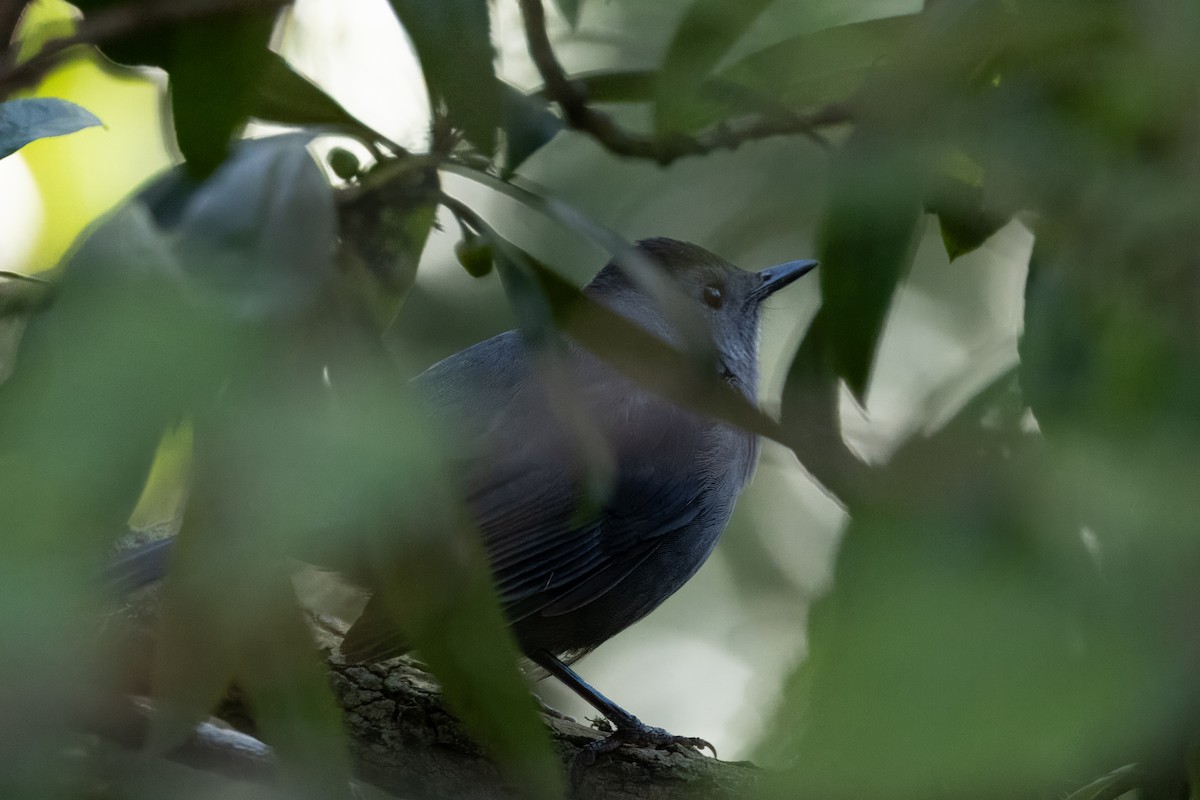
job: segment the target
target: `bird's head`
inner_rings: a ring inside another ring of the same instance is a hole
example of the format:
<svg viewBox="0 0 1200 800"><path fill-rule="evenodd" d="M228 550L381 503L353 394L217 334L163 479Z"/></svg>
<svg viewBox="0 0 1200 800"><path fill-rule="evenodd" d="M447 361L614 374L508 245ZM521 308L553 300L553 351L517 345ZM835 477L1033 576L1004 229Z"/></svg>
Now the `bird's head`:
<svg viewBox="0 0 1200 800"><path fill-rule="evenodd" d="M752 391L757 384L758 366L757 349L762 306L767 298L815 268L818 262L811 260L792 261L754 272L741 269L700 246L668 238L653 238L637 242L638 251L661 267L688 303L686 310L694 307L712 337L712 341L725 369ZM678 345L687 345L659 303L654 302L632 277L614 261L609 263L587 287L587 291L645 327Z"/></svg>

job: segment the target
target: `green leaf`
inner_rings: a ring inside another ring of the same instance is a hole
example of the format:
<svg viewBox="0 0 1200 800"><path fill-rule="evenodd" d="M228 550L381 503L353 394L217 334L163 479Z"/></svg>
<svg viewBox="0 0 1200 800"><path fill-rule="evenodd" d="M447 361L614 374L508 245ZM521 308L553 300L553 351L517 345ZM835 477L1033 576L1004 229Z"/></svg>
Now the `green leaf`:
<svg viewBox="0 0 1200 800"><path fill-rule="evenodd" d="M156 66L165 68L169 65L173 44L173 26L167 25L146 30L136 30L111 39L99 48L105 56L120 64L133 66L138 65ZM119 0L78 0L74 3L85 15L118 5Z"/></svg>
<svg viewBox="0 0 1200 800"><path fill-rule="evenodd" d="M258 319L284 316L311 305L335 274L333 263L338 231L332 190L306 146L311 137L306 134L288 134L238 142L231 157L209 178L198 183L181 168L170 171L149 186L137 198L153 213L158 224L171 232L180 265L176 278L183 281L192 298L230 317Z"/></svg>
<svg viewBox="0 0 1200 800"><path fill-rule="evenodd" d="M547 308L554 325L633 380L684 407L727 420L733 424L780 441L786 441L777 423L720 378L708 359L712 352L703 344L688 352L677 349L628 319L592 299L578 287L497 234L488 226L480 232L492 241L503 281L505 270L516 276L510 300L530 331L545 331ZM602 247L610 250L626 270L653 273L656 267L635 252L616 235L559 202L542 198L514 185L468 168L451 166L446 169L481 182L561 222ZM667 317L687 331L695 321L685 313L692 305L685 302L684 312L676 316L671 308ZM680 298L671 294L670 287L650 286L652 292L664 292L655 299L667 304ZM536 288L528 282L531 275L537 280ZM512 263L506 265L499 262L502 255Z"/></svg>
<svg viewBox="0 0 1200 800"><path fill-rule="evenodd" d="M531 266L557 326L573 339L632 379L684 407L724 419L744 429L781 439L778 426L735 389L719 379L716 372L708 370L691 355L680 351L625 317L594 300L573 284L538 262L532 261Z"/></svg>
<svg viewBox="0 0 1200 800"><path fill-rule="evenodd" d="M650 102L654 100L659 82L659 74L657 70L607 70L573 75L570 80L579 84L590 101L596 103L635 103Z"/></svg>
<svg viewBox="0 0 1200 800"><path fill-rule="evenodd" d="M1138 764L1128 764L1109 773L1070 794L1063 800L1117 800L1123 795L1136 790L1148 782L1148 777Z"/></svg>
<svg viewBox="0 0 1200 800"><path fill-rule="evenodd" d="M333 567L347 563L374 594L342 645L361 655L380 655L399 639L417 649L442 686L449 707L482 746L519 785L521 797L562 797L563 772L518 666L520 656L497 599L482 541L461 496L459 451L451 434L437 426L412 423L428 417L376 337L372 337L378 360L350 350L331 365L330 380L334 390L312 396L313 405L299 405L291 393L261 404L260 419L269 424L280 406L291 407L297 431L281 440L271 473L291 476L274 496L286 530L299 527L311 532L304 537L320 555L306 559ZM359 351L360 338L345 343Z"/></svg>
<svg viewBox="0 0 1200 800"><path fill-rule="evenodd" d="M518 319L523 335L534 347L551 348L559 339L554 323L554 316L550 301L543 293L536 277L538 262L522 250L491 229L484 233L491 243L496 267L508 300Z"/></svg>
<svg viewBox="0 0 1200 800"><path fill-rule="evenodd" d="M1078 521L1065 523L1061 497L1039 490L1061 466L1043 461L1041 442L1029 436L1003 448L994 445L993 415L984 411L1006 396L1012 375L1003 377L936 434L911 438L878 473L871 491L852 505L830 592L814 606L809 622L809 658L786 683L779 715L764 741L792 759L787 770L769 781L764 797L791 798L799 785L812 797L968 797L983 787L993 797L1058 797L1063 780L1094 773L1116 753L1141 750L1170 711L1169 694L1143 690L1175 657L1125 607L1127 601L1099 579L1077 536Z"/></svg>
<svg viewBox="0 0 1200 800"><path fill-rule="evenodd" d="M692 121L699 114L707 116L710 112L700 96L700 89L718 63L772 0L740 0L736 3L725 0L696 0L689 8L674 35L660 71L656 96L654 127L659 134L681 131L694 127Z"/></svg>
<svg viewBox="0 0 1200 800"><path fill-rule="evenodd" d="M555 0L557 7L573 30L577 26L580 12L583 0Z"/></svg>
<svg viewBox="0 0 1200 800"><path fill-rule="evenodd" d="M192 175L203 176L212 172L224 160L233 132L245 122L256 99L256 91L269 60L268 44L274 27L274 14L257 13L226 16L194 22L176 29L168 69L172 114L177 142Z"/></svg>
<svg viewBox="0 0 1200 800"><path fill-rule="evenodd" d="M63 491L72 498L54 516L77 504L83 517L75 521L82 531L100 532L102 542L123 527L135 505L162 434L208 389L220 359L207 349L222 342L219 323L201 318L184 300L173 280L180 266L169 240L140 205L122 208L81 243L63 269L51 305L29 318L14 371L0 387L0 413L9 424L0 427L0 457L7 451L25 451L22 474L45 491Z"/></svg>
<svg viewBox="0 0 1200 800"><path fill-rule="evenodd" d="M495 148L496 134L502 116L500 87L495 74L488 0L389 0L414 45L421 63L430 98L436 109L439 103L445 103L451 124L463 131L468 141L484 153L491 154Z"/></svg>
<svg viewBox="0 0 1200 800"><path fill-rule="evenodd" d="M260 330L245 339L244 358L231 376L218 409L199 418L195 430L196 449L188 502L165 584L154 665L154 693L160 712L154 719L151 740L158 750L168 750L190 736L195 725L209 716L232 684L243 690L262 738L275 749L281 760L281 778L293 797L349 797L349 769L339 712L296 603L288 573L293 568L285 556L317 520L329 519L329 508L321 506L333 493L318 493L282 464L284 457L303 458L314 485L330 465L324 459L330 451L312 446L326 431L309 431L303 426L313 418L302 415L320 382L281 384L278 365ZM364 475L342 469L342 474Z"/></svg>
<svg viewBox="0 0 1200 800"><path fill-rule="evenodd" d="M84 108L68 101L56 98L32 98L12 100L0 104L0 158L5 158L36 139L65 135L86 128L102 125L101 121Z"/></svg>
<svg viewBox="0 0 1200 800"><path fill-rule="evenodd" d="M864 402L878 342L897 285L911 264L917 242L922 210L922 179L919 168L905 148L883 132L859 126L835 159L830 200L819 231L820 278L833 366L838 375L843 378L859 402Z"/></svg>
<svg viewBox="0 0 1200 800"><path fill-rule="evenodd" d="M981 186L950 178L944 178L932 188L925 202L925 210L938 216L944 246L951 261L978 248L1011 219L1011 215L987 206L984 199L984 192Z"/></svg>
<svg viewBox="0 0 1200 800"><path fill-rule="evenodd" d="M563 797L565 784L562 766L549 741L536 704L516 666L520 655L495 595L485 553L477 533L467 525L447 529L445 516L435 521L423 516L422 523L440 534L421 548L414 548L398 560L385 550L373 560L395 566L388 575L378 576L383 583L373 600L388 609L440 682L449 707L521 788L520 796L546 799Z"/></svg>
<svg viewBox="0 0 1200 800"><path fill-rule="evenodd" d="M315 83L295 70L287 60L273 51L268 51L264 68L249 110L249 115L260 119L290 125L325 125L348 129L372 138L376 136L375 132L359 120Z"/></svg>
<svg viewBox="0 0 1200 800"><path fill-rule="evenodd" d="M341 714L331 689L328 673L313 644L312 637L297 606L289 577L282 569L276 569L275 573L261 577L271 590L263 593L277 605L267 610L256 608L255 615L260 622L252 642L254 656L244 660L238 676L262 739L274 749L284 766L283 777L289 796L319 798L350 798L351 771Z"/></svg>
<svg viewBox="0 0 1200 800"><path fill-rule="evenodd" d="M850 451L842 438L839 406L841 387L830 360L828 311L821 309L813 319L788 369L781 401L781 424L785 432L786 441L807 471L844 503L849 503L856 495L864 466Z"/></svg>
<svg viewBox="0 0 1200 800"><path fill-rule="evenodd" d="M509 85L503 84L503 101L505 138L502 177L509 178L525 160L556 136L564 127L562 120L550 111L544 100L536 96L527 96Z"/></svg>
<svg viewBox="0 0 1200 800"><path fill-rule="evenodd" d="M196 297L219 306L226 314L249 319L286 316L312 306L335 276L334 257L338 233L336 210L332 191L322 171L306 147L308 135L294 134L240 142L232 157L192 193L174 231L184 272Z"/></svg>
<svg viewBox="0 0 1200 800"><path fill-rule="evenodd" d="M340 242L338 252L339 280L366 307L380 329L390 325L415 282L422 250L436 220L437 198L440 188L437 170L429 165L406 169L401 156L399 161L385 161L360 176L356 191L339 196L338 210Z"/></svg>
<svg viewBox="0 0 1200 800"><path fill-rule="evenodd" d="M53 301L27 320L14 369L0 387L0 463L5 478L0 487L0 512L5 534L0 539L0 602L5 608L2 636L8 649L38 658L39 669L25 678L28 689L46 700L37 715L64 713L87 702L73 687L94 684L77 665L95 662L96 615L83 610L96 607L98 572L112 539L125 526L143 490L162 433L213 395L220 383L230 342L225 325L200 313L182 297L172 279L179 268L169 242L140 204L116 211L77 247L62 272ZM55 747L17 705L7 715L10 724L23 724L40 747Z"/></svg>
<svg viewBox="0 0 1200 800"><path fill-rule="evenodd" d="M723 80L761 92L790 110L798 112L848 97L858 88L869 71L894 51L919 24L920 15L904 15L869 20L802 34L748 55L721 71L719 77Z"/></svg>
<svg viewBox="0 0 1200 800"><path fill-rule="evenodd" d="M134 31L105 43L101 50L108 57L121 64L158 66L168 73L174 136L190 172L198 178L208 174L224 159L233 134L248 118L270 55L268 48L277 13L262 10L214 14L197 19L185 19ZM86 0L76 3L85 13L114 5L112 0Z"/></svg>

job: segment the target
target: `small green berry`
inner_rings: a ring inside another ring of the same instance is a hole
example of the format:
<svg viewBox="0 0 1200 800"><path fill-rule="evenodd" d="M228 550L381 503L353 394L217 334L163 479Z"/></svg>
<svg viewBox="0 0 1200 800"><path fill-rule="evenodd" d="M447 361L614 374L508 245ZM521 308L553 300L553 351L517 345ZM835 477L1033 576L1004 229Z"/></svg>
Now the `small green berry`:
<svg viewBox="0 0 1200 800"><path fill-rule="evenodd" d="M469 275L476 278L480 278L489 274L493 268L493 251L491 245L479 236L468 236L455 244L455 253L459 262Z"/></svg>
<svg viewBox="0 0 1200 800"><path fill-rule="evenodd" d="M335 174L343 180L350 180L358 176L361 171L361 163L357 156L348 150L338 147L333 147L328 154L328 163Z"/></svg>

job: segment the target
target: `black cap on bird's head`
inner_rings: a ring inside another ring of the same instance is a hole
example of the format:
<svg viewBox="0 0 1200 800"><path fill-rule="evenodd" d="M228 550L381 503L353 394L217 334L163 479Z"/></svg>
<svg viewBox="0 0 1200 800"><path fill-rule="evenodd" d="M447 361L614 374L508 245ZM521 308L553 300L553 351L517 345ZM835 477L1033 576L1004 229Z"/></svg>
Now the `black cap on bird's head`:
<svg viewBox="0 0 1200 800"><path fill-rule="evenodd" d="M815 260L790 261L755 272L743 270L698 245L667 238L651 238L636 243L639 253L659 265L683 294L705 311L714 344L728 370L752 387L757 383L757 345L762 303L767 298L817 267ZM681 344L662 310L614 260L604 268L587 287L587 291L645 327Z"/></svg>

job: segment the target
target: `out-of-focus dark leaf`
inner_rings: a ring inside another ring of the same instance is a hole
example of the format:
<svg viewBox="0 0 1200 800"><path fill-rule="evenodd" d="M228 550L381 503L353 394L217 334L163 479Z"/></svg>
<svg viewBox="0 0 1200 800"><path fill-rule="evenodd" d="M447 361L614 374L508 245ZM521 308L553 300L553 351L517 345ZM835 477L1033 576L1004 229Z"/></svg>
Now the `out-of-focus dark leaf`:
<svg viewBox="0 0 1200 800"><path fill-rule="evenodd" d="M268 51L265 65L255 92L254 100L249 108L249 115L261 119L291 125L327 125L346 129L369 138L375 138L375 132L365 125L315 83L295 70L287 60L273 51Z"/></svg>
<svg viewBox="0 0 1200 800"><path fill-rule="evenodd" d="M502 172L504 178L510 177L524 161L557 135L564 127L562 120L550 111L546 103L540 97L525 95L506 83L502 88L505 139Z"/></svg>
<svg viewBox="0 0 1200 800"><path fill-rule="evenodd" d="M585 73L572 76L572 80L577 82L591 102L600 103L633 103L650 102L654 100L659 80L658 70L607 70L605 71Z"/></svg>
<svg viewBox="0 0 1200 800"><path fill-rule="evenodd" d="M204 390L205 377L212 378L209 345L219 352L222 340L204 341L216 332L185 303L172 282L179 265L168 240L140 207L120 210L85 241L64 268L53 303L28 321L15 371L0 389L0 407L8 423L0 428L0 450L27 451L26 477L37 485L68 487L83 517L75 521L83 531L96 532L103 542L122 526L137 499L159 438Z"/></svg>
<svg viewBox="0 0 1200 800"><path fill-rule="evenodd" d="M233 11L136 30L105 43L101 52L120 64L158 66L168 73L174 136L192 174L200 178L210 173L224 159L232 134L248 119L270 56L268 47L276 16L274 11ZM75 4L86 13L115 5L109 0L84 0Z"/></svg>
<svg viewBox="0 0 1200 800"><path fill-rule="evenodd" d="M477 534L460 519L457 528L443 528L444 519L433 523L424 518L428 531L437 531L439 541L413 549L398 561L376 553L375 563L396 565L375 596L391 613L441 683L449 706L521 788L521 795L545 799L563 797L565 780L560 762L550 745L536 705L516 667L519 655L492 587L491 575Z"/></svg>
<svg viewBox="0 0 1200 800"><path fill-rule="evenodd" d="M555 0L556 6L573 29L577 26L583 0Z"/></svg>
<svg viewBox="0 0 1200 800"><path fill-rule="evenodd" d="M260 621L253 646L255 656L242 662L238 685L244 690L262 739L271 745L285 766L283 781L294 797L347 798L354 796L350 788L351 772L341 715L330 688L328 674L313 645L312 637L295 602L289 576L278 566L275 572L260 577L269 587L266 599L275 601L275 607L255 609Z"/></svg>
<svg viewBox="0 0 1200 800"><path fill-rule="evenodd" d="M492 231L486 231L487 236L492 246L496 266L509 302L515 312L525 338L536 347L549 348L557 338L551 301L544 294L536 277L537 261L522 250Z"/></svg>
<svg viewBox="0 0 1200 800"><path fill-rule="evenodd" d="M5 720L23 730L22 743L5 742L0 757L7 787L20 786L20 764L11 761L23 747L36 753L44 786L45 753L66 745L66 730L47 734L46 719L60 725L87 703L79 694L92 690L95 676L82 674L94 663L97 616L84 611L95 607L95 580L115 532L122 530L141 493L162 432L217 391L234 340L226 323L197 313L182 297L172 277L178 266L168 238L159 231L144 209L135 204L117 212L81 243L62 272L53 302L29 317L14 371L0 387L0 473L0 515L5 533L0 539L0 601L22 612L1 615L0 675L21 676L28 693L3 701ZM25 797L42 791L17 791Z"/></svg>
<svg viewBox="0 0 1200 800"><path fill-rule="evenodd" d="M1011 449L986 446L979 404L973 403L940 433L908 443L880 473L880 479L851 508L852 521L839 552L833 591L814 608L809 631L810 658L790 680L770 743L793 764L774 784L768 796L812 795L869 798L965 796L987 786L987 796L1026 796L1099 771L1119 753L1145 740L1172 712L1162 699L1172 690L1148 689L1147 678L1172 665L1150 635L1129 623L1123 609L1100 599L1101 582L1075 529L1031 501L1030 489L1043 483L1036 439Z"/></svg>
<svg viewBox="0 0 1200 800"><path fill-rule="evenodd" d="M917 240L922 211L923 179L916 157L902 151L882 131L859 127L835 158L829 205L819 230L819 274L833 366L860 402L864 402L880 334L897 285L910 265Z"/></svg>
<svg viewBox="0 0 1200 800"><path fill-rule="evenodd" d="M137 200L169 234L177 264L169 275L191 305L211 317L228 321L239 334L237 346L225 345L227 369L221 382L222 401L213 386L210 402L222 408L215 413L207 403L197 408L196 471L165 594L162 630L156 654L155 687L162 706L152 734L160 748L178 743L211 709L233 680L247 678L246 664L252 651L264 673L253 673L262 692L276 658L292 659L296 654L255 652L274 625L290 624L274 616L296 613L286 592L266 581L286 551L280 543L281 516L266 489L272 470L261 462L280 450L280 440L269 435L291 418L279 398L272 406L274 419L242 425L245 374L268 385L285 359L270 359L267 344L299 317L315 308L334 275L335 212L330 188L306 147L307 136L293 135L242 143L210 178L200 183L178 169L146 189ZM318 783L325 794L335 794L345 771L333 768L342 750L336 749L317 767L310 758L297 757L286 774L294 778L298 769L325 769L329 779ZM295 675L297 693L312 693L311 676ZM322 700L303 707L314 716ZM284 742L300 748L298 739Z"/></svg>
<svg viewBox="0 0 1200 800"><path fill-rule="evenodd" d="M500 85L495 76L493 47L491 40L488 0L389 0L393 8L413 42L420 60L431 100L435 105L444 101L452 124L462 130L469 141L486 154L494 150L497 130L502 117Z"/></svg>
<svg viewBox="0 0 1200 800"><path fill-rule="evenodd" d="M687 130L694 126L694 120L698 114L706 117L711 114L699 91L713 69L772 0L742 0L733 4L722 0L695 0L686 13L675 33L659 73L654 118L655 130L660 134Z"/></svg>
<svg viewBox="0 0 1200 800"><path fill-rule="evenodd" d="M105 56L121 64L128 65L143 65L167 68L170 61L173 44L173 36L169 29L157 28L149 31L137 31L108 41L100 48ZM118 5L119 0L80 0L72 4L86 14Z"/></svg>
<svg viewBox="0 0 1200 800"><path fill-rule="evenodd" d="M87 110L71 102L56 98L30 98L10 100L0 104L0 159L10 155L31 142L43 138L65 135L85 128L102 125L101 121Z"/></svg>
<svg viewBox="0 0 1200 800"><path fill-rule="evenodd" d="M375 592L355 630L387 639L400 635L416 649L440 681L449 706L513 780L531 797L560 797L564 778L526 685L517 668L519 655L495 595L485 554L461 498L452 432L438 429L404 383L376 337L360 337L349 319L320 334L320 342L334 345L328 354L330 390L318 392L268 388L246 427L251 441L272 429L281 403L288 408L289 422L278 428L277 447L253 446L239 462L264 458L251 472L269 476L263 490L254 493L266 501L298 556L319 565L340 568Z"/></svg>
<svg viewBox="0 0 1200 800"><path fill-rule="evenodd" d="M406 164L401 160L382 164L360 176L358 184L337 198L341 240L338 255L340 277L345 288L356 297L381 330L391 325L415 281L421 254L435 221L440 183L437 170L431 166Z"/></svg>
<svg viewBox="0 0 1200 800"><path fill-rule="evenodd" d="M326 675L319 666L309 634L303 626L288 577L287 556L302 550L300 543L332 515L323 504L332 494L311 491L335 469L362 477L341 463L329 463L329 449L307 446L326 442L327 430L301 427L327 421L297 412L313 410L312 397L321 395L319 377L297 384L268 343L272 331L264 328L246 339L241 362L233 372L217 407L198 421L195 434L196 454L188 501L166 581L154 665L154 696L160 710L153 723L152 742L166 750L188 737L196 724L209 716L225 692L235 684L245 692L262 737L281 756L283 781L297 797L346 797L349 793L349 770L339 717ZM308 470L280 468L288 457L304 459ZM352 513L344 515L347 525L356 522ZM289 433L304 444L290 444Z"/></svg>
<svg viewBox="0 0 1200 800"><path fill-rule="evenodd" d="M506 289L519 316L536 337L549 338L549 322L642 385L685 407L724 419L747 430L785 441L778 424L751 403L739 392L720 379L715 367L710 371L705 368L707 351L683 352L621 315L592 299L579 288L489 228L482 232L493 243L502 280L506 273L516 279Z"/></svg>
<svg viewBox="0 0 1200 800"><path fill-rule="evenodd" d="M550 304L556 324L571 337L639 383L686 407L724 419L747 430L782 439L778 425L749 402L737 391L719 379L715 370L710 375L695 360L622 316L591 299L572 284L544 266L535 264L537 278Z"/></svg>
<svg viewBox="0 0 1200 800"><path fill-rule="evenodd" d="M839 404L841 393L840 383L830 361L831 349L827 341L828 327L823 308L814 318L789 367L782 395L781 423L786 439L807 471L844 503L848 503L858 494L865 467L851 452L842 437Z"/></svg>
<svg viewBox="0 0 1200 800"><path fill-rule="evenodd" d="M256 99L256 93L270 56L268 45L274 25L274 14L257 13L194 22L175 31L171 58L166 67L170 76L171 108L177 142L192 175L205 176L212 172L224 159L233 133L248 117Z"/></svg>
<svg viewBox="0 0 1200 800"><path fill-rule="evenodd" d="M608 253L639 286L641 290L653 298L679 332L687 350L694 359L701 362L715 358L710 333L702 314L693 302L680 291L660 267L615 232L557 198L537 194L512 181L503 181L485 172L458 164L446 163L443 169L457 173L491 188L560 223Z"/></svg>
<svg viewBox="0 0 1200 800"><path fill-rule="evenodd" d="M983 187L952 178L943 178L932 187L925 201L925 210L938 216L944 246L951 261L978 248L1009 221L1011 215L989 207L985 204Z"/></svg>
<svg viewBox="0 0 1200 800"><path fill-rule="evenodd" d="M882 61L901 44L918 23L917 14L874 19L825 29L795 37L748 55L721 71L719 77L724 81L754 89L793 111L802 111L848 97L859 87L869 70Z"/></svg>
<svg viewBox="0 0 1200 800"><path fill-rule="evenodd" d="M143 197L163 226L172 229L181 261L181 273L195 302L212 304L228 315L250 319L286 315L310 304L334 276L333 262L338 231L332 190L306 146L310 136L295 134L240 142L233 157L206 181L197 183L177 170L147 189Z"/></svg>
<svg viewBox="0 0 1200 800"><path fill-rule="evenodd" d="M1129 764L1111 772L1071 793L1063 800L1118 800L1121 796L1138 789L1146 779L1142 769L1137 764Z"/></svg>
<svg viewBox="0 0 1200 800"><path fill-rule="evenodd" d="M152 689L158 711L151 726L150 741L155 749L166 752L187 740L196 725L208 718L225 692L230 688L248 651L250 634L260 621L259 610L269 605L262 591L264 575L274 566L266 555L275 543L264 540L268 531L251 530L247 520L235 512L239 501L248 501L237 482L239 464L214 456L214 430L207 425L197 432L197 448L186 511L174 543L169 576L165 583L154 654Z"/></svg>
<svg viewBox="0 0 1200 800"><path fill-rule="evenodd" d="M1022 388L1043 432L1051 439L1076 427L1097 431L1105 425L1107 412L1096 412L1112 398L1103 387L1105 360L1099 351L1102 345L1102 329L1111 327L1113 320L1098 309L1089 309L1086 293L1090 280L1073 280L1073 271L1058 259L1048 237L1038 239L1031 255L1025 290L1025 318L1019 346ZM1134 381L1124 389L1131 394L1143 387L1143 381ZM1143 409L1143 403L1129 403L1129 410ZM1154 385L1158 377L1145 382ZM1137 342L1128 342L1131 349Z"/></svg>

